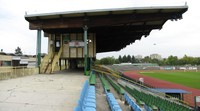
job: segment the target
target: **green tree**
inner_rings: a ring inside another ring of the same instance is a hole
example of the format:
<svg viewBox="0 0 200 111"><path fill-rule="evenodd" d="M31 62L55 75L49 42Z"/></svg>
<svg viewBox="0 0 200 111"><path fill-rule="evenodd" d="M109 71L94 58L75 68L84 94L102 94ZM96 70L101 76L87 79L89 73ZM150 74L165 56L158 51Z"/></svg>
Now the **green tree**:
<svg viewBox="0 0 200 111"><path fill-rule="evenodd" d="M191 64L189 63L190 59L187 55L184 55L184 57L182 59L183 64L185 65L186 64Z"/></svg>
<svg viewBox="0 0 200 111"><path fill-rule="evenodd" d="M197 58L192 57L185 55L184 56L184 57L180 59L179 60L179 65L188 65L186 64L194 65L198 65L199 61L199 59Z"/></svg>
<svg viewBox="0 0 200 111"><path fill-rule="evenodd" d="M192 61L191 59L191 65L197 65L198 63L198 58L192 57L191 56Z"/></svg>
<svg viewBox="0 0 200 111"><path fill-rule="evenodd" d="M120 63L122 62L122 58L120 54L118 58L118 59Z"/></svg>
<svg viewBox="0 0 200 111"><path fill-rule="evenodd" d="M200 65L200 57L198 57L197 60L197 65Z"/></svg>
<svg viewBox="0 0 200 111"><path fill-rule="evenodd" d="M140 63L143 62L139 59L136 59L135 57L135 63Z"/></svg>
<svg viewBox="0 0 200 111"><path fill-rule="evenodd" d="M99 60L97 60L96 59L95 64L102 64L107 65L118 64L124 62L141 63L139 62L148 63L156 63L160 65L175 65L173 66L180 65L188 65L186 64L195 65L200 65L200 57L191 57L186 55L185 54L183 58L180 59L179 60L177 56L172 56L172 55L167 58L162 59L164 60L152 59L148 56L145 57L141 60L135 59L135 57L134 56L130 57L130 55L126 56L125 54L122 58L121 54L118 58L118 59L113 58L115 57L109 57L103 58ZM19 47L14 51L18 52L17 51L21 52L21 49ZM21 53L14 53L19 55Z"/></svg>
<svg viewBox="0 0 200 111"><path fill-rule="evenodd" d="M167 59L165 58L162 60L161 60L159 65L167 65Z"/></svg>
<svg viewBox="0 0 200 111"><path fill-rule="evenodd" d="M159 63L159 60L154 58L155 59L151 59L151 63Z"/></svg>
<svg viewBox="0 0 200 111"><path fill-rule="evenodd" d="M113 64L120 64L120 61L117 59L115 59L115 63Z"/></svg>
<svg viewBox="0 0 200 111"><path fill-rule="evenodd" d="M115 64L115 58L113 57L104 57L106 58L102 58L99 62L99 64L106 65L110 65Z"/></svg>
<svg viewBox="0 0 200 111"><path fill-rule="evenodd" d="M192 65L196 65L197 63L197 59L193 57L188 56L188 62L187 60L188 64Z"/></svg>
<svg viewBox="0 0 200 111"><path fill-rule="evenodd" d="M132 60L131 61L131 56L129 54L127 57L127 61L125 62L131 62Z"/></svg>
<svg viewBox="0 0 200 111"><path fill-rule="evenodd" d="M151 58L148 56L147 56L143 58L142 61L144 63L151 63Z"/></svg>
<svg viewBox="0 0 200 111"><path fill-rule="evenodd" d="M122 59L122 62L127 62L127 58L125 54Z"/></svg>
<svg viewBox="0 0 200 111"><path fill-rule="evenodd" d="M22 55L23 54L20 47L17 47L15 50L15 54L18 55Z"/></svg>
<svg viewBox="0 0 200 111"><path fill-rule="evenodd" d="M132 55L131 60L132 63L136 63L136 59L135 59L134 55Z"/></svg>
<svg viewBox="0 0 200 111"><path fill-rule="evenodd" d="M100 64L100 60L98 59L96 59L95 62L95 64Z"/></svg>
<svg viewBox="0 0 200 111"><path fill-rule="evenodd" d="M173 55L169 56L166 60L166 64L169 65L178 65L178 57L176 56L171 56Z"/></svg>

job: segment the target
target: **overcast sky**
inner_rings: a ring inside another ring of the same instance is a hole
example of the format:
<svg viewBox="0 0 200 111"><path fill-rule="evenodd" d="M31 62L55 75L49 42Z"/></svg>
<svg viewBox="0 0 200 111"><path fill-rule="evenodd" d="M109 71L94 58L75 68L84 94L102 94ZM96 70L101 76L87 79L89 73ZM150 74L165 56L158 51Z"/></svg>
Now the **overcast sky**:
<svg viewBox="0 0 200 111"><path fill-rule="evenodd" d="M168 6L185 5L186 1L189 8L187 12L183 16L183 20L173 21L167 21L161 30L156 30L152 31L148 37L138 40L125 48L119 51L115 52L103 53L97 54L97 58L100 58L108 56L112 56L117 57L120 55L140 55L147 56L154 53L162 54L162 57L167 57L171 55L177 56L182 58L185 54L189 56L200 57L200 22L199 24L200 17L199 8L200 0L138 0L16 0L18 1L10 0L0 0L0 49L7 53L13 53L17 46L21 47L24 54L36 54L36 36L37 32L34 30L29 30L29 26L28 22L24 19L25 11L29 14L35 13L54 12L76 10L96 9L111 8L135 7L156 6ZM47 38L42 37L42 52L47 53Z"/></svg>

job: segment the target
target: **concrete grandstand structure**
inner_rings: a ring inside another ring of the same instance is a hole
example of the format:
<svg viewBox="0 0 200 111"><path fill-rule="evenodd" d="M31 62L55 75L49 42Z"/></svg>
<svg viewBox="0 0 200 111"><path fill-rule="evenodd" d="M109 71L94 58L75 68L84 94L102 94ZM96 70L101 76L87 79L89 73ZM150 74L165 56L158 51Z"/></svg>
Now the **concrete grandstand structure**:
<svg viewBox="0 0 200 111"><path fill-rule="evenodd" d="M177 20L182 19L182 14L186 12L188 8L187 4L181 6L134 7L107 9L71 11L37 14L26 14L25 18L29 23L29 28L32 30L37 30L37 49L36 64L37 68L34 70L37 74L21 78L14 79L10 81L0 81L0 85L2 89L0 93L0 110L4 111L11 110L17 110L21 111L32 110L53 111L57 110L62 111L75 111L156 111L195 111L192 102L186 103L183 94L190 94L190 91L182 89L173 89L175 84L170 84L168 89L165 87L155 87L149 83L155 83L155 81L150 81L146 78L134 72L123 72L129 70L159 70L160 68L158 64L148 63L140 63L136 64L126 63L111 66L97 65L93 65L93 62L96 58L96 54L100 52L117 51L123 48L139 39L143 36L148 36L153 29L162 29L162 26L169 20ZM41 31L44 31L44 36L48 38L48 53L42 60L41 55ZM82 69L78 71L78 67L84 67L84 74L90 76L84 76ZM28 59L22 59L20 63L25 64ZM14 60L18 60L18 57L13 57ZM44 73L56 73L50 75ZM8 75L14 75L16 74L10 73ZM62 70L64 69L72 69L70 70ZM23 72L23 75L28 72ZM38 74L38 72L43 74Z"/></svg>
<svg viewBox="0 0 200 111"><path fill-rule="evenodd" d="M103 52L113 51L117 51L123 48L139 39L143 36L147 37L153 29L162 29L162 26L169 20L177 20L182 19L182 14L187 11L188 7L186 4L182 6L166 6L144 7L135 7L119 8L107 9L89 10L71 11L50 13L36 14L31 14L25 15L25 19L29 22L29 28L32 30L37 30L37 64L40 69L41 73L50 73L54 71L55 67L61 67L61 61L64 60L65 64L69 64L69 68L73 68L77 67L80 63L84 64L85 68L84 67L85 74L88 74L88 70L90 69L90 64L96 57L96 53ZM49 38L48 49L48 55L44 59L42 63L40 58L41 50L41 31L44 31L44 35Z"/></svg>

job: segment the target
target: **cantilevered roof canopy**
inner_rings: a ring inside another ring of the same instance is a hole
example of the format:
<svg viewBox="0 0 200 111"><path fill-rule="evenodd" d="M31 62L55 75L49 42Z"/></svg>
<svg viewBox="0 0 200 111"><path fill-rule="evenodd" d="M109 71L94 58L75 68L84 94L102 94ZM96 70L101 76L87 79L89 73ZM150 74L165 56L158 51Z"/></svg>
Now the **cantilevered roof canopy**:
<svg viewBox="0 0 200 111"><path fill-rule="evenodd" d="M29 22L29 28L32 30L42 29L46 33L78 33L83 32L83 26L87 25L89 28L87 32L96 33L97 52L117 51L125 47L136 40L141 38L143 35L148 36L153 29L161 29L164 24L167 20L175 20L182 19L182 14L188 10L188 6L166 6L162 7L135 7L111 9L93 10L74 11L62 12L51 13L37 14L25 15L25 19Z"/></svg>

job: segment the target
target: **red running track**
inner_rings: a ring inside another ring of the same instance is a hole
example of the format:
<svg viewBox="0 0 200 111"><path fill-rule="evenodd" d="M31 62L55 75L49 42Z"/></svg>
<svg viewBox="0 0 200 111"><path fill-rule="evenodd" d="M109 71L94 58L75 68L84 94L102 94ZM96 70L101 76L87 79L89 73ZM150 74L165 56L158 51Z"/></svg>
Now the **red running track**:
<svg viewBox="0 0 200 111"><path fill-rule="evenodd" d="M185 90L189 92L191 92L191 94L184 94L184 101L188 102L190 106L193 106L194 108L194 96L200 96L200 90L198 89L192 88L178 84L162 80L150 77L140 74L136 71L131 71L127 72L123 72L124 75L135 80L139 80L139 78L144 78L144 83L149 85L155 88L165 88L180 89ZM198 105L200 105L199 103Z"/></svg>

